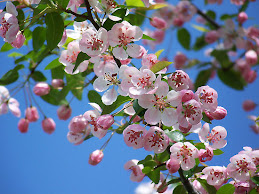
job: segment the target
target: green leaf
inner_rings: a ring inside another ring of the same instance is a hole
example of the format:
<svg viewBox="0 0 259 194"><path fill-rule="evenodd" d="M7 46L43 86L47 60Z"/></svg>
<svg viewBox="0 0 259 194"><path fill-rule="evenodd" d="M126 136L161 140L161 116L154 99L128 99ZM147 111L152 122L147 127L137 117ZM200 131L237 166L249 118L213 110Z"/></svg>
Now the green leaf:
<svg viewBox="0 0 259 194"><path fill-rule="evenodd" d="M204 144L205 143L198 143L194 146L199 150L202 149L206 149L206 148Z"/></svg>
<svg viewBox="0 0 259 194"><path fill-rule="evenodd" d="M157 40L155 39L154 39L147 35L143 34L142 39L150 40L155 41Z"/></svg>
<svg viewBox="0 0 259 194"><path fill-rule="evenodd" d="M81 77L83 76L80 74L72 75L66 74L67 84L70 89L71 87L71 91L74 96L79 100L82 100L82 96L84 84L85 77Z"/></svg>
<svg viewBox="0 0 259 194"><path fill-rule="evenodd" d="M164 152L157 154L155 156L156 161L158 161L162 163L168 160L169 160L170 156L170 155L166 149Z"/></svg>
<svg viewBox="0 0 259 194"><path fill-rule="evenodd" d="M55 59L51 62L45 67L45 70L47 70L55 68L61 65L63 65L59 62L59 58L58 58L56 59Z"/></svg>
<svg viewBox="0 0 259 194"><path fill-rule="evenodd" d="M179 131L169 131L168 129L164 131L167 136L172 140L176 142L180 142L184 140L184 135Z"/></svg>
<svg viewBox="0 0 259 194"><path fill-rule="evenodd" d="M66 102L65 98L69 91L69 87L64 87L61 91L53 89L50 90L49 94L42 96L41 97L43 100L50 104L55 105L57 106L63 104L67 104L64 102Z"/></svg>
<svg viewBox="0 0 259 194"><path fill-rule="evenodd" d="M158 51L154 54L158 57L156 58L160 58L159 57L164 50L165 49L162 49Z"/></svg>
<svg viewBox="0 0 259 194"><path fill-rule="evenodd" d="M206 69L208 70L204 70L200 71L196 78L194 85L195 87L195 91L198 89L196 88L206 85L211 75L212 71L211 69Z"/></svg>
<svg viewBox="0 0 259 194"><path fill-rule="evenodd" d="M64 77L64 72L63 68L65 67L62 66L58 66L56 67L51 69L52 80L53 79L63 79Z"/></svg>
<svg viewBox="0 0 259 194"><path fill-rule="evenodd" d="M205 27L193 24L191 26L197 30L203 32L207 32L211 30L205 28Z"/></svg>
<svg viewBox="0 0 259 194"><path fill-rule="evenodd" d="M57 4L64 8L66 8L69 2L69 0L54 0Z"/></svg>
<svg viewBox="0 0 259 194"><path fill-rule="evenodd" d="M242 77L240 73L232 69L228 70L218 69L217 74L221 81L230 87L237 90L243 90L246 85L246 83L244 79Z"/></svg>
<svg viewBox="0 0 259 194"><path fill-rule="evenodd" d="M186 194L187 193L185 189L181 183L180 185L176 186L173 191L173 194Z"/></svg>
<svg viewBox="0 0 259 194"><path fill-rule="evenodd" d="M156 184L158 184L160 179L160 172L159 168L157 168L147 174L146 175Z"/></svg>
<svg viewBox="0 0 259 194"><path fill-rule="evenodd" d="M259 185L259 176L255 176L250 179L257 185Z"/></svg>
<svg viewBox="0 0 259 194"><path fill-rule="evenodd" d="M150 70L155 73L156 73L163 69L171 64L172 64L172 62L164 61L160 61L158 62L152 66Z"/></svg>
<svg viewBox="0 0 259 194"><path fill-rule="evenodd" d="M153 160L153 156L151 155L147 155L145 158L145 159L139 161L138 164L144 164L148 161Z"/></svg>
<svg viewBox="0 0 259 194"><path fill-rule="evenodd" d="M32 33L33 47L34 51L36 52L41 48L44 43L46 39L46 29L43 27L42 27L38 26L40 27L36 27Z"/></svg>
<svg viewBox="0 0 259 194"><path fill-rule="evenodd" d="M9 54L8 57L15 57L13 58L23 56L23 54L17 52L13 52Z"/></svg>
<svg viewBox="0 0 259 194"><path fill-rule="evenodd" d="M201 49L207 45L206 41L205 40L205 36L203 35L201 36L196 38L196 40L193 47L193 50L197 51Z"/></svg>
<svg viewBox="0 0 259 194"><path fill-rule="evenodd" d="M5 42L3 46L2 46L0 51L3 52L9 51L10 50L14 48L11 46L12 45L7 42Z"/></svg>
<svg viewBox="0 0 259 194"><path fill-rule="evenodd" d="M123 20L129 21L127 22L131 23L131 25L135 25L138 26L142 25L145 19L146 11L140 10L137 13L133 14L129 14L123 18L125 19Z"/></svg>
<svg viewBox="0 0 259 194"><path fill-rule="evenodd" d="M203 116L202 120L210 124L212 124L211 120L209 119L207 115L203 112L202 114Z"/></svg>
<svg viewBox="0 0 259 194"><path fill-rule="evenodd" d="M86 53L80 52L77 57L75 65L73 71L74 72L81 63L82 62L86 60L89 60L90 58Z"/></svg>
<svg viewBox="0 0 259 194"><path fill-rule="evenodd" d="M119 107L126 102L130 101L131 99L130 97L124 96L120 96L120 94L117 98L117 100L111 105L105 106L103 109L103 113L102 111L103 116L105 114L109 114Z"/></svg>
<svg viewBox="0 0 259 194"><path fill-rule="evenodd" d="M240 8L238 11L239 13L243 11L246 11L247 7L248 7L249 1L245 1L245 2Z"/></svg>
<svg viewBox="0 0 259 194"><path fill-rule="evenodd" d="M53 50L57 45L60 41L63 35L64 28L64 24L63 19L57 12L51 12L53 13L48 13L45 18L45 22L47 27L46 31L46 35L47 45L50 50Z"/></svg>
<svg viewBox="0 0 259 194"><path fill-rule="evenodd" d="M217 191L215 187L208 184L206 180L198 178L197 179L201 184L204 189L210 194L216 194Z"/></svg>
<svg viewBox="0 0 259 194"><path fill-rule="evenodd" d="M225 50L213 50L210 55L216 58L216 60L220 63L221 67L226 68L230 67L232 63L229 59L228 54L227 56L227 51Z"/></svg>
<svg viewBox="0 0 259 194"><path fill-rule="evenodd" d="M213 149L213 154L216 155L220 155L224 153L222 150L218 149L214 150Z"/></svg>
<svg viewBox="0 0 259 194"><path fill-rule="evenodd" d="M167 182L167 186L168 185L180 182L181 181L180 178L174 178L176 179L171 179L171 180Z"/></svg>
<svg viewBox="0 0 259 194"><path fill-rule="evenodd" d="M31 77L37 82L39 81L40 83L42 81L43 82L47 80L47 79L42 72L38 71L35 71L32 75Z"/></svg>
<svg viewBox="0 0 259 194"><path fill-rule="evenodd" d="M233 194L235 190L235 189L234 185L230 184L226 184L224 185L217 190L216 194Z"/></svg>
<svg viewBox="0 0 259 194"><path fill-rule="evenodd" d="M255 188L253 189L248 193L251 194L258 194L257 190Z"/></svg>
<svg viewBox="0 0 259 194"><path fill-rule="evenodd" d="M89 102L96 103L103 109L105 106L102 101L101 98L100 94L94 90L90 90L88 93L88 96Z"/></svg>
<svg viewBox="0 0 259 194"><path fill-rule="evenodd" d="M142 0L126 0L126 4L127 6L140 7L145 7L145 6Z"/></svg>
<svg viewBox="0 0 259 194"><path fill-rule="evenodd" d="M143 173L146 174L150 173L152 169L151 167L147 166L145 166L142 170Z"/></svg>
<svg viewBox="0 0 259 194"><path fill-rule="evenodd" d="M118 9L114 12L111 14L114 16L116 16L122 19L118 21L114 21L108 18L104 23L103 26L108 32L109 29L110 31L112 27L117 23L119 23L123 21L125 16L127 12L127 9L125 8L122 8Z"/></svg>
<svg viewBox="0 0 259 194"><path fill-rule="evenodd" d="M19 77L18 69L19 70L23 68L25 67L22 65L18 65L13 69L8 71L8 72L4 74L0 80L0 85L7 85L12 83L16 81Z"/></svg>
<svg viewBox="0 0 259 194"><path fill-rule="evenodd" d="M206 15L208 15L211 19L215 20L216 18L216 13L214 11L210 10L209 9L206 13Z"/></svg>
<svg viewBox="0 0 259 194"><path fill-rule="evenodd" d="M180 28L179 30L178 28L177 35L178 40L183 47L188 50L190 49L191 36L189 32L189 31L184 28Z"/></svg>
<svg viewBox="0 0 259 194"><path fill-rule="evenodd" d="M230 14L232 15L227 14L223 14L220 18L222 20L230 19L235 17L239 14Z"/></svg>
<svg viewBox="0 0 259 194"><path fill-rule="evenodd" d="M143 117L145 113L146 109L143 108L138 104L138 100L136 98L133 102L133 107L136 113L139 113L137 115L141 117Z"/></svg>

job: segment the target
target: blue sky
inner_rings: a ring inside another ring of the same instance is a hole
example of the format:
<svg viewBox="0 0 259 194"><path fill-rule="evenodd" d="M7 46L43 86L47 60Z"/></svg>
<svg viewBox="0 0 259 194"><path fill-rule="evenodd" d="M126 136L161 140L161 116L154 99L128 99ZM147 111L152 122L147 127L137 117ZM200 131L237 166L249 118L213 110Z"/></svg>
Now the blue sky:
<svg viewBox="0 0 259 194"><path fill-rule="evenodd" d="M132 194L139 183L132 183L129 178L130 172L123 170L123 166L129 159L142 159L148 154L152 154L152 152L148 152L143 149L135 150L129 147L124 143L122 135L115 134L107 147L104 151L104 157L102 162L96 166L90 166L88 163L89 154L95 150L100 148L109 137L108 135L101 140L93 138L78 146L74 146L67 141L66 136L68 130L67 126L70 121L59 121L56 114L57 107L47 104L39 99L38 101L49 117L51 117L57 122L56 131L51 135L44 133L41 127L42 114L39 122L30 124L28 133L22 135L17 128L18 119L9 113L5 115L0 116L1 129L0 144L0 153L1 157L0 164L0 193L17 194L17 193L36 194L44 194L48 193L52 194L79 194L83 193L92 194ZM251 99L258 103L258 99L259 83L258 78L254 83L247 86L243 92L236 91L223 85L217 77L209 81L208 85L217 90L219 98L218 99L219 105L225 107L228 111L227 117L221 121L213 121L212 127L221 125L227 129L228 133L227 139L228 145L222 150L226 153L220 156L215 156L209 164L214 165L228 165L230 157L236 154L241 150L243 146L259 147L258 136L251 131L249 127L252 122L247 119L248 114L242 110L242 102L246 99ZM79 102L75 100L72 103L73 111L72 116L82 114L90 108L87 101L87 91L83 92L83 100ZM0 77L14 66L13 60L7 57L10 52L4 53L0 52L1 64ZM254 24L258 24L258 19L256 16L259 6L258 2L251 4L248 10L248 16L252 19L245 25ZM236 6L229 6L228 0L225 0L224 4L216 7L217 11L221 13L232 13L236 11ZM171 60L177 51L183 51L177 40L173 40L171 52L169 58ZM25 105L22 92L14 97L21 103L20 107L24 116ZM42 65L39 69L43 69L52 59L48 59L43 61ZM198 73L193 70L188 70L192 79ZM191 34L200 34L196 30L192 29ZM258 115L258 108L250 114ZM189 53L188 58L194 58L194 53ZM215 9L216 6L208 6L209 9ZM160 45L157 50L165 46L166 45ZM4 43L1 38L0 47ZM2 9L5 3L0 3ZM204 53L199 53L201 58ZM170 40L168 34L166 40ZM10 85L9 89L16 85ZM148 182L147 178L142 182Z"/></svg>

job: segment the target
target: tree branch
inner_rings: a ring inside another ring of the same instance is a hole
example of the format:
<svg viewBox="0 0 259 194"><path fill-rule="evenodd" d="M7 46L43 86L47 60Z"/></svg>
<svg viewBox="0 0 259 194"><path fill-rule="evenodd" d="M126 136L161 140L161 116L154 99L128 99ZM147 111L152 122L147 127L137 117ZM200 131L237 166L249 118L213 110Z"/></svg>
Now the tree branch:
<svg viewBox="0 0 259 194"><path fill-rule="evenodd" d="M179 175L180 175L180 179L184 187L189 194L198 194L198 192L196 192L191 184L187 178L183 175L183 171L181 167L180 167L178 171Z"/></svg>

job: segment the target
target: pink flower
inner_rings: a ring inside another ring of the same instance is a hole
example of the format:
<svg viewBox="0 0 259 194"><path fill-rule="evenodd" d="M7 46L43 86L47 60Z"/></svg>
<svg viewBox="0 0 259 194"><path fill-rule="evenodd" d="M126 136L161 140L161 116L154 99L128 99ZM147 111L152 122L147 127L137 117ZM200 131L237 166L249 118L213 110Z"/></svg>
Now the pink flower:
<svg viewBox="0 0 259 194"><path fill-rule="evenodd" d="M256 65L258 61L257 53L253 50L250 50L245 53L245 57L247 64L249 64L251 66Z"/></svg>
<svg viewBox="0 0 259 194"><path fill-rule="evenodd" d="M30 122L36 122L39 118L38 112L36 107L28 107L25 111L25 118Z"/></svg>
<svg viewBox="0 0 259 194"><path fill-rule="evenodd" d="M167 26L167 24L164 19L158 17L154 17L150 19L150 24L154 27L158 29L165 29Z"/></svg>
<svg viewBox="0 0 259 194"><path fill-rule="evenodd" d="M182 69L185 64L186 63L188 59L185 54L181 53L182 52L177 52L177 53L174 58L174 64L176 69Z"/></svg>
<svg viewBox="0 0 259 194"><path fill-rule="evenodd" d="M154 153L160 153L164 152L167 147L168 147L169 143L169 139L162 129L158 128L160 127L152 126L154 127L151 127L144 137L144 149L148 151L154 150Z"/></svg>
<svg viewBox="0 0 259 194"><path fill-rule="evenodd" d="M214 120L212 119L219 120L220 120L226 117L227 113L227 110L224 108L220 106L217 106L216 110L213 112L205 111L205 114L210 118L208 119Z"/></svg>
<svg viewBox="0 0 259 194"><path fill-rule="evenodd" d="M189 76L184 71L180 70L176 70L168 79L168 83L174 90L179 91L184 89L188 89L191 81L190 80Z"/></svg>
<svg viewBox="0 0 259 194"><path fill-rule="evenodd" d="M207 183L214 186L221 186L224 182L227 177L226 167L225 169L225 167L217 166L211 166L204 168L202 171L206 176Z"/></svg>
<svg viewBox="0 0 259 194"><path fill-rule="evenodd" d="M208 4L215 4L216 3L221 4L223 0L208 0L208 2L207 0Z"/></svg>
<svg viewBox="0 0 259 194"><path fill-rule="evenodd" d="M178 121L180 126L185 127L185 128L189 126L189 124L194 125L198 124L201 121L202 117L202 112L201 108L200 103L193 99L190 100L177 107Z"/></svg>
<svg viewBox="0 0 259 194"><path fill-rule="evenodd" d="M145 54L147 55L143 55L142 60L142 66L145 66L149 69L151 69L152 65L153 66L158 62L160 61L158 60L156 55L154 54Z"/></svg>
<svg viewBox="0 0 259 194"><path fill-rule="evenodd" d="M100 163L102 160L104 156L103 152L101 151L103 150L95 150L95 151L91 153L89 159L88 163L94 166Z"/></svg>
<svg viewBox="0 0 259 194"><path fill-rule="evenodd" d="M257 72L253 70L249 69L250 70L245 71L242 75L246 82L249 83L253 83L257 77Z"/></svg>
<svg viewBox="0 0 259 194"><path fill-rule="evenodd" d="M145 176L145 175L146 174L142 173L142 169L144 168L142 164L138 165L138 160L132 159L134 160L131 160L126 163L125 162L124 169L127 170L132 170L132 172L130 176L131 181L136 182L141 182Z"/></svg>
<svg viewBox="0 0 259 194"><path fill-rule="evenodd" d="M210 44L215 42L219 37L219 35L218 31L212 30L214 31L210 31L206 33L205 37L205 41Z"/></svg>
<svg viewBox="0 0 259 194"><path fill-rule="evenodd" d="M249 156L252 160L256 166L259 165L259 150L254 150L250 147L243 147L244 150L241 151L237 154L245 154Z"/></svg>
<svg viewBox="0 0 259 194"><path fill-rule="evenodd" d="M243 24L248 18L247 14L245 12L241 12L238 14L238 18L237 19L240 24Z"/></svg>
<svg viewBox="0 0 259 194"><path fill-rule="evenodd" d="M135 149L142 148L144 145L144 136L146 135L147 131L145 128L140 125L136 124L134 124L129 126L123 131L124 141L125 142L127 146L132 147Z"/></svg>
<svg viewBox="0 0 259 194"><path fill-rule="evenodd" d="M176 173L179 169L180 168L180 164L179 161L175 160L174 158L170 158L166 163L166 167L168 170L170 174Z"/></svg>
<svg viewBox="0 0 259 194"><path fill-rule="evenodd" d="M244 154L238 154L230 158L230 162L231 162L227 167L227 171L230 177L237 181L246 181L250 179L255 173L256 169L256 167L252 160L248 155Z"/></svg>
<svg viewBox="0 0 259 194"><path fill-rule="evenodd" d="M250 111L254 110L257 105L254 101L250 100L245 100L242 105L242 106L245 111Z"/></svg>
<svg viewBox="0 0 259 194"><path fill-rule="evenodd" d="M49 134L51 134L55 131L56 125L53 119L51 118L47 118L43 120L42 123L42 127L44 131L45 132Z"/></svg>
<svg viewBox="0 0 259 194"><path fill-rule="evenodd" d="M107 30L101 27L97 32L95 29L91 29L91 28L87 30L82 34L82 38L79 43L79 46L82 51L83 52L92 57L95 56L96 56L106 51L108 47L108 35Z"/></svg>
<svg viewBox="0 0 259 194"><path fill-rule="evenodd" d="M83 143L84 139L90 134L91 130L89 124L84 132L83 130L83 133L76 133L72 131L69 131L67 134L67 138L69 142L75 144L73 145L78 145L82 143Z"/></svg>
<svg viewBox="0 0 259 194"><path fill-rule="evenodd" d="M38 96L42 96L46 95L50 92L50 88L48 84L44 82L40 82L36 84L33 89L34 94Z"/></svg>
<svg viewBox="0 0 259 194"><path fill-rule="evenodd" d="M25 36L19 31L16 36L16 39L10 44L14 47L17 48L21 48L23 45L25 41Z"/></svg>
<svg viewBox="0 0 259 194"><path fill-rule="evenodd" d="M225 139L227 135L227 132L225 128L221 126L217 126L212 129L210 134L209 131L209 125L210 124L206 123L202 126L204 127L199 131L199 138L201 142L209 144L208 143L212 144L213 145L209 145L214 149L218 149L222 148L226 146L227 142Z"/></svg>
<svg viewBox="0 0 259 194"><path fill-rule="evenodd" d="M77 13L78 6L79 8L80 6L80 5L84 3L84 0L70 0L67 6L67 10L68 9L70 8L72 11Z"/></svg>
<svg viewBox="0 0 259 194"><path fill-rule="evenodd" d="M214 112L216 109L218 104L217 100L218 96L217 92L212 88L208 86L200 86L195 93L198 97L201 104L202 111L203 110L207 110L211 112Z"/></svg>
<svg viewBox="0 0 259 194"><path fill-rule="evenodd" d="M246 0L232 0L230 1L232 4L239 5L243 5L244 4Z"/></svg>
<svg viewBox="0 0 259 194"><path fill-rule="evenodd" d="M20 119L20 121L18 123L18 128L21 133L27 133L28 132L29 122L26 118L24 118Z"/></svg>
<svg viewBox="0 0 259 194"><path fill-rule="evenodd" d="M170 149L171 154L170 158L174 158L176 160L181 163L181 168L186 171L189 170L195 166L195 158L198 158L198 152L197 148L193 145L191 143L187 142L181 143L183 142L179 142L174 144L173 144Z"/></svg>
<svg viewBox="0 0 259 194"><path fill-rule="evenodd" d="M142 30L137 26L133 26L129 23L126 21L121 22L123 23L116 23L108 33L109 39L109 44L113 47L115 47L112 52L117 59L124 60L128 58L128 54L131 57L135 58L139 57L141 49L139 45L133 44L129 44L133 41L137 41L141 39L143 34ZM126 48L126 51L123 49Z"/></svg>
<svg viewBox="0 0 259 194"><path fill-rule="evenodd" d="M199 157L200 162L204 162L209 161L213 158L214 155L213 150L210 146L206 146L206 151L205 149L201 149L198 151Z"/></svg>
<svg viewBox="0 0 259 194"><path fill-rule="evenodd" d="M208 194L208 192L203 188L201 184L198 180L194 180L192 183L195 190L196 190L201 194Z"/></svg>
<svg viewBox="0 0 259 194"><path fill-rule="evenodd" d="M57 112L58 118L61 120L66 120L70 118L72 111L72 110L69 105L62 105L58 108Z"/></svg>
<svg viewBox="0 0 259 194"><path fill-rule="evenodd" d="M105 130L109 129L112 125L114 122L114 117L112 115L106 114L108 115L101 115L101 116L97 118L96 123L99 127Z"/></svg>
<svg viewBox="0 0 259 194"><path fill-rule="evenodd" d="M63 79L53 79L51 83L52 87L56 89L62 89L64 87L64 83Z"/></svg>

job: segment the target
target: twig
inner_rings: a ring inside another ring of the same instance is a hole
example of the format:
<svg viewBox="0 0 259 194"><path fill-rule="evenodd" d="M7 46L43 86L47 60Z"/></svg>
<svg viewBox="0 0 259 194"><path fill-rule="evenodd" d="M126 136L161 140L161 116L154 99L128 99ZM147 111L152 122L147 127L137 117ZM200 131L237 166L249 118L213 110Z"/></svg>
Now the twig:
<svg viewBox="0 0 259 194"><path fill-rule="evenodd" d="M180 179L184 187L189 194L198 194L198 192L196 192L191 184L187 178L183 175L183 171L181 167L180 167L178 171L179 175L180 175Z"/></svg>

